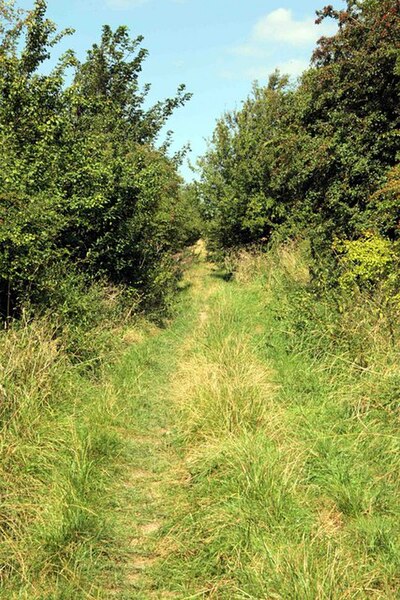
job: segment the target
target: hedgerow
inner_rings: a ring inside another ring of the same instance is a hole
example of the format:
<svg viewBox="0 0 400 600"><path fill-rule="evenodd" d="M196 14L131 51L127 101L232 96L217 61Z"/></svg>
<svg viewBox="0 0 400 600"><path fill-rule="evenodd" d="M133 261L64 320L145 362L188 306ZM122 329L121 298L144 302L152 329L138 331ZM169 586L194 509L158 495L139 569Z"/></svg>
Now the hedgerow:
<svg viewBox="0 0 400 600"><path fill-rule="evenodd" d="M337 22L338 30L332 37L320 39L313 54L311 65L296 86L278 72L272 74L266 87L256 84L241 108L225 115L218 123L208 151L200 162L202 178L200 194L208 224L209 247L213 250L226 251L239 246L305 235L310 238L314 265L314 282L320 285L335 285L340 272L334 245L339 238L346 244L365 237L370 232L393 242L399 238L400 209L399 195L400 61L400 8L397 0L348 0L346 9L336 10L330 5L317 12L317 22L330 18Z"/></svg>
<svg viewBox="0 0 400 600"><path fill-rule="evenodd" d="M67 273L70 280L75 274L78 288L85 279L85 288L98 281L135 290L143 305L155 309L166 303L178 277L177 261L172 258L193 236L191 221L186 215L177 168L181 155L168 156L168 142L158 142L160 132L175 109L185 104L190 97L182 84L175 96L148 107L146 98L150 85L140 85L139 78L148 52L142 46L142 36L132 39L127 28L122 26L114 30L104 25L100 41L89 50L85 59L81 63L72 51L66 52L48 74L42 67L60 39L72 31L57 32L56 25L46 18L46 0L36 0L33 10L24 13L8 2L0 2L0 142L2 149L0 160L0 307L3 318L17 317L28 303L36 309L57 311L57 306L65 301L60 296L61 281Z"/></svg>

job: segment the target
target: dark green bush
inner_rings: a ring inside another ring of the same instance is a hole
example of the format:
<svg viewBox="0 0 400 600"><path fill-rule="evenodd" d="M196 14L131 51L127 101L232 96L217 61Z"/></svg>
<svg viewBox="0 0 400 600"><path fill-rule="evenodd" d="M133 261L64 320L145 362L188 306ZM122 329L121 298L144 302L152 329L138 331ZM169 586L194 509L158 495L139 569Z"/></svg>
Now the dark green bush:
<svg viewBox="0 0 400 600"><path fill-rule="evenodd" d="M0 307L3 317L16 316L24 304L59 311L62 320L66 315L66 303L74 307L73 280L80 291L99 281L134 289L144 306L161 307L168 299L179 275L173 256L192 240L191 236L174 235L185 219L186 203L180 190L182 183L177 171L180 154L172 158L167 155L167 144L157 145L158 135L172 112L190 98L181 85L175 97L157 103L148 109L144 105L149 86L139 86L139 75L148 52L141 47L142 38L131 39L127 27L120 27L113 31L105 25L99 44L93 46L81 64L70 50L49 74L42 74L41 65L63 34L57 34L56 26L46 18L46 1L37 0L32 11L20 13L7 4L0 3L0 143L3 149L0 160ZM73 69L73 83L68 83L66 72ZM63 293L68 287L72 298L64 298Z"/></svg>
<svg viewBox="0 0 400 600"><path fill-rule="evenodd" d="M218 123L208 151L201 162L202 179L200 193L208 228L209 247L213 250L227 250L244 245L289 238L305 232L310 239L314 263L315 284L320 288L335 285L340 272L332 245L336 238L351 241L362 237L371 229L394 241L399 235L399 204L398 165L400 114L400 80L399 73L400 17L398 0L348 0L346 9L336 11L331 5L318 12L318 22L330 17L338 23L338 30L332 37L320 39L314 52L311 65L296 86L289 85L287 77L274 73L265 88L255 84L252 94L240 109L227 114Z"/></svg>

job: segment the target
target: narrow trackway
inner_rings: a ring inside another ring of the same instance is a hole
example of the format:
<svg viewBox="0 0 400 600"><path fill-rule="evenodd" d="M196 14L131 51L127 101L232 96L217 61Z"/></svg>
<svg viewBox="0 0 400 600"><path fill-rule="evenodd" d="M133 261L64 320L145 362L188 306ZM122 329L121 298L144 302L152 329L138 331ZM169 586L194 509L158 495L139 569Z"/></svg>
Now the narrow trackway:
<svg viewBox="0 0 400 600"><path fill-rule="evenodd" d="M129 599L172 598L177 596L167 591L161 583L155 585L151 574L152 568L169 551L167 547L161 548L160 533L165 525L169 510L166 506L166 497L172 488L184 486L187 477L186 466L175 444L170 443L175 433L176 417L174 405L171 401L171 392L178 364L189 348L195 344L198 332L207 320L209 302L225 283L219 278L212 275L213 267L204 260L200 247L197 259L187 275L183 287L184 298L178 315L166 329L151 328L146 332L144 341L132 346L114 379L114 388L117 394L125 399L125 409L117 430L129 450L122 462L130 465L123 469L123 476L114 492L117 504L115 508L121 545L125 548L122 575L108 587L108 593L114 597Z"/></svg>

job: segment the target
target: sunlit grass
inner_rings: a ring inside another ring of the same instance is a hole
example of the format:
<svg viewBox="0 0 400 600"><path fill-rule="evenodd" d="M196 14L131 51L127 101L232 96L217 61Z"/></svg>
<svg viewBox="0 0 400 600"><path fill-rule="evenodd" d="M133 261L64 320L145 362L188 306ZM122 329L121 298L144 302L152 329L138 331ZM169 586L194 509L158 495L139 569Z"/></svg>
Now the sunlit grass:
<svg viewBox="0 0 400 600"><path fill-rule="evenodd" d="M377 311L373 299L339 308L328 298L318 298L310 291L306 255L295 247L287 247L265 256L242 255L233 281L199 261L192 265L175 319L164 329L144 322L110 334L118 343L110 365L102 359L96 372L72 363L46 322L38 322L2 334L0 383L2 428L1 432L0 599L166 598L287 599L397 598L400 585L399 492L399 347L392 323ZM148 540L142 531L148 526L157 528Z"/></svg>
<svg viewBox="0 0 400 600"><path fill-rule="evenodd" d="M170 525L160 543L174 548L156 573L161 580L168 581L177 598L207 597L220 598L338 599L347 598L396 598L400 584L399 501L399 472L398 389L395 385L399 371L394 367L399 349L385 336L385 322L379 328L368 305L341 315L328 300L319 300L308 292L309 277L303 252L293 248L282 248L268 257L242 255L234 282L224 283L208 303L207 314L195 332L196 343L183 354L175 377L172 394L179 416L177 443L181 445L188 472L184 489L174 489L170 502ZM360 371L358 334L364 336L363 354L370 358ZM370 394L381 389L385 402Z"/></svg>

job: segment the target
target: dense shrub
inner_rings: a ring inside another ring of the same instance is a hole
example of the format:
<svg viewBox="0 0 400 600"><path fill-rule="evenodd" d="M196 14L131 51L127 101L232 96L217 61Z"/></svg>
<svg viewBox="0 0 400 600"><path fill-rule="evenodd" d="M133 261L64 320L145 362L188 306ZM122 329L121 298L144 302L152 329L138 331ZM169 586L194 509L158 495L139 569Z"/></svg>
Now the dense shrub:
<svg viewBox="0 0 400 600"><path fill-rule="evenodd" d="M218 122L209 150L201 162L202 181L200 194L207 220L210 248L224 250L251 243L289 237L305 231L311 240L315 276L319 282L336 281L337 263L332 245L336 238L352 241L372 231L393 241L399 236L399 177L398 162L400 117L399 78L400 10L397 0L367 1L348 0L346 9L337 11L330 5L319 11L317 23L329 17L337 21L337 33L330 38L321 38L313 55L311 66L304 74L296 87L290 86L286 77L273 73L266 87L254 86L252 93L240 109L227 114Z"/></svg>
<svg viewBox="0 0 400 600"><path fill-rule="evenodd" d="M99 280L136 289L145 304L152 307L159 306L173 287L177 275L176 262L170 258L192 237L174 234L182 222L185 203L181 203L181 180L176 170L180 155L170 158L167 153L168 144L157 144L159 133L173 111L190 99L182 85L175 96L146 109L144 105L149 86L139 86L139 76L148 52L141 46L142 38L131 39L126 26L113 31L105 25L99 44L93 46L81 64L70 50L49 74L42 73L41 65L49 57L52 48L66 32L58 34L55 25L46 18L46 1L37 0L31 12L16 11L9 3L0 3L0 142L3 150L0 159L0 277L1 309L3 316L15 315L25 302L47 308L56 304L57 289L64 274L77 274L78 286L85 279L87 285Z"/></svg>

